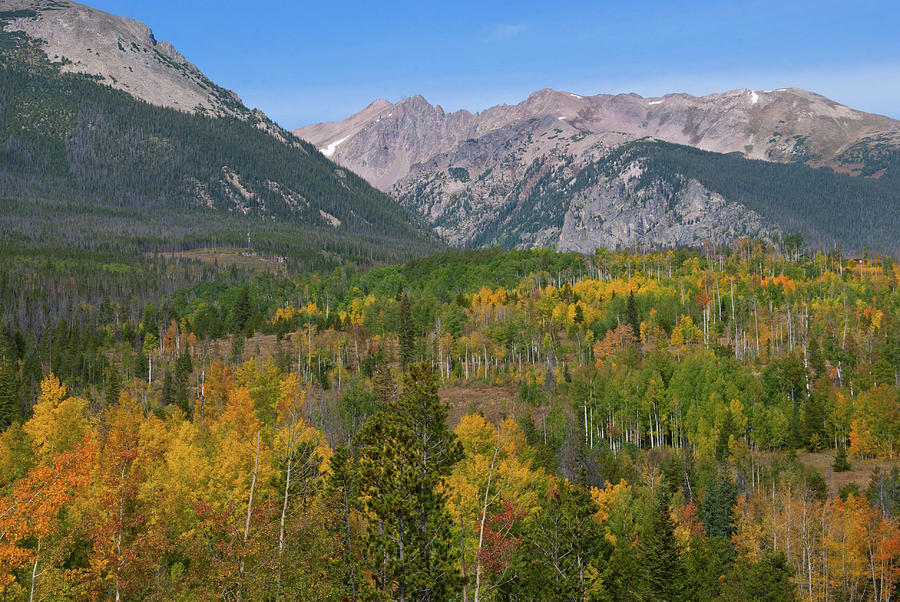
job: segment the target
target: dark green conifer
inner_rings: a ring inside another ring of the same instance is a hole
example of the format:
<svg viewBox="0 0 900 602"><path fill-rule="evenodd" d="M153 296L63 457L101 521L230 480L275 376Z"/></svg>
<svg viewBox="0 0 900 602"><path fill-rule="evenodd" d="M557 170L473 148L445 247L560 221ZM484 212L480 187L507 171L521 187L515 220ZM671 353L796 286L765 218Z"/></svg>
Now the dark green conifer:
<svg viewBox="0 0 900 602"><path fill-rule="evenodd" d="M639 341L640 337L640 317L636 305L633 290L629 295L626 305L626 321L632 328L635 336Z"/></svg>
<svg viewBox="0 0 900 602"><path fill-rule="evenodd" d="M457 550L452 535L452 520L446 508L442 486L452 467L462 456L462 448L446 424L447 406L439 399L437 383L428 364L412 364L404 378L404 389L402 395L368 420L357 437L359 494L364 503L366 515L371 517L367 531L361 542L366 566L380 595L388 598L410 600L450 600L458 588Z"/></svg>
<svg viewBox="0 0 900 602"><path fill-rule="evenodd" d="M665 491L658 496L656 513L651 526L642 543L642 560L644 564L645 579L650 599L671 602L683 599L682 591L685 580L684 566L681 556L681 546L675 536L675 523L671 516L667 495Z"/></svg>
<svg viewBox="0 0 900 602"><path fill-rule="evenodd" d="M732 516L732 510L737 498L737 489L726 467L723 465L712 475L707 479L706 491L700 505L700 517L708 536L730 537L734 531Z"/></svg>
<svg viewBox="0 0 900 602"><path fill-rule="evenodd" d="M410 300L408 296L404 293L400 295L399 334L399 347L401 364L404 368L413 361L415 352L415 333Z"/></svg>
<svg viewBox="0 0 900 602"><path fill-rule="evenodd" d="M847 448L843 445L838 447L832 468L835 472L845 472L851 470L851 465L848 459Z"/></svg>

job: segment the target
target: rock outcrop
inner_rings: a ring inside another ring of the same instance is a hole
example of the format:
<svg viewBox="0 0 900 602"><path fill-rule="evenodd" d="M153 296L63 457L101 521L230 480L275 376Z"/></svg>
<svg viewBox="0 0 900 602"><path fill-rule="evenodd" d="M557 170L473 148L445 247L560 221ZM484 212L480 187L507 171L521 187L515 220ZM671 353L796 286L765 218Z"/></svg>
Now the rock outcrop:
<svg viewBox="0 0 900 602"><path fill-rule="evenodd" d="M423 216L449 242L454 245L553 246L569 249L639 244L668 246L694 244L705 238L718 243L740 235L767 237L778 231L778 225L738 202L706 188L683 173L677 194L666 190L674 184L671 178L655 189L628 190L625 171L592 183L595 188L574 194L570 187L583 169L606 160L610 153L626 144L647 138L767 162L829 167L841 173L878 177L900 149L900 121L851 109L812 92L792 88L766 91L738 90L701 97L679 94L647 99L634 94L584 96L547 89L536 92L515 106L500 105L475 114L465 111L449 113L418 96L391 103L381 99L345 121L308 126L294 131L340 164L349 167ZM630 163L617 168L635 169Z"/></svg>

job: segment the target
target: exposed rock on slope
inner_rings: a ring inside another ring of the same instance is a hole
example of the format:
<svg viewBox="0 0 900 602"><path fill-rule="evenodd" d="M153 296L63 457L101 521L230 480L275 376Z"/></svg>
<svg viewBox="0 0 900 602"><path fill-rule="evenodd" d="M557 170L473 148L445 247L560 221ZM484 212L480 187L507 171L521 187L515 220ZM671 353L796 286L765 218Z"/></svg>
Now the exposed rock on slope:
<svg viewBox="0 0 900 602"><path fill-rule="evenodd" d="M140 245L164 245L174 237L173 221L187 245L243 241L248 230L263 234L259 243L307 257L348 257L361 261L398 260L441 247L423 222L360 177L341 169L309 145L276 126L261 113L245 108L235 96L213 84L168 45L157 43L144 25L69 2L13 2L0 4L0 199L10 202L4 217L26 238L43 239L38 233L47 224L76 223L92 235L79 238L89 244L112 233L135 237ZM104 224L127 215L126 233L104 232Z"/></svg>
<svg viewBox="0 0 900 602"><path fill-rule="evenodd" d="M334 160L356 171L384 190L406 176L412 166L452 150L459 144L505 128L512 137L552 126L573 131L585 142L578 147L611 146L625 141L648 137L722 153L738 152L749 158L783 162L804 162L854 171L841 155L860 141L879 137L900 147L900 121L855 110L808 91L792 88L767 91L738 90L700 97L675 93L658 98L643 98L635 94L583 96L547 89L537 91L516 106L500 105L475 114L463 110L448 114L419 96L404 99L395 104L380 100L342 122L317 124L293 130L296 135L323 149L340 139L341 143L332 149ZM493 142L507 142L494 136Z"/></svg>
<svg viewBox="0 0 900 602"><path fill-rule="evenodd" d="M771 240L778 230L757 213L738 203L728 202L719 194L707 190L697 180L689 179L676 191L667 182L658 180L651 186L642 189L637 186L639 175L627 172L621 176L606 180L598 185L575 196L571 202L558 237L557 248L563 251L578 251L587 254L599 246L610 248L649 247L685 247L698 246L706 240L714 244L723 244L740 237L750 237ZM633 168L639 172L641 166L634 163Z"/></svg>
<svg viewBox="0 0 900 602"><path fill-rule="evenodd" d="M240 116L248 112L234 92L220 88L189 62L169 42L156 40L150 28L139 21L106 13L74 2L54 0L6 0L3 8L7 11L21 11L21 16L9 19L5 28L9 31L21 31L44 42L43 48L51 62L60 63L60 70L97 76L100 81L155 105L191 112L199 111L221 116Z"/></svg>
<svg viewBox="0 0 900 602"><path fill-rule="evenodd" d="M452 244L465 247L491 245L526 248L547 247L588 252L595 248L696 246L705 240L720 244L739 236L772 239L779 228L742 204L730 202L684 174L663 175L646 171L643 153L636 151L621 156L600 152L582 165L561 146L547 148L547 154L535 156L516 150L501 158L476 156L468 163L457 154L451 164L499 164L502 169L455 167L432 172L433 163L419 167L393 188L401 203L419 212Z"/></svg>
<svg viewBox="0 0 900 602"><path fill-rule="evenodd" d="M501 105L473 114L463 110L448 114L417 96L393 104L380 100L345 121L308 126L294 132L421 214L453 245L553 246L587 249L593 246L694 244L704 237L718 242L743 233L764 237L777 232L780 224L772 212L763 214L708 186L679 188L677 193L668 191L675 181L666 174L666 184L652 192L643 187L640 196L614 183L626 174L613 173L576 197L569 187L583 169L605 161L612 151L637 140L652 139L769 162L816 167L827 166L838 172L878 177L900 165L900 121L858 111L798 88L767 91L738 90L701 97L675 93L658 98L643 98L635 94L583 96L546 89L536 92L516 106ZM776 192L768 181L749 182L765 206ZM840 239L821 232L823 243ZM682 184L693 178L687 173L679 174ZM802 199L782 199L786 202L808 202Z"/></svg>
<svg viewBox="0 0 900 602"><path fill-rule="evenodd" d="M156 40L150 28L137 20L110 14L69 0L4 0L0 9L0 27L9 32L23 32L32 38L41 41L41 48L50 61L57 64L62 72L80 73L95 77L99 81L156 106L220 117L235 117L249 122L286 143L293 144L295 140L259 111L246 108L236 93L218 86L176 50L169 42Z"/></svg>

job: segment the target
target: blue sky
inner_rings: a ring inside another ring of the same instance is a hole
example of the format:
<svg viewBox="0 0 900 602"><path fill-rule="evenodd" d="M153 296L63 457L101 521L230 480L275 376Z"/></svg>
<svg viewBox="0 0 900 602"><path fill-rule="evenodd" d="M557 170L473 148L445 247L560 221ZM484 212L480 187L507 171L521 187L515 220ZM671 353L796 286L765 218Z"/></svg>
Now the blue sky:
<svg viewBox="0 0 900 602"><path fill-rule="evenodd" d="M418 93L449 111L461 108L477 111L499 103L515 104L537 89L548 87L584 94L632 92L650 96L673 92L703 94L738 88L769 89L794 86L815 91L856 108L900 118L900 2L890 0L697 2L634 0L627 2L471 2L380 2L188 1L81 0L97 8L146 22L159 40L167 40L219 84L236 91L248 106L260 108L283 126L291 128L315 122L343 119L379 97L394 101Z"/></svg>

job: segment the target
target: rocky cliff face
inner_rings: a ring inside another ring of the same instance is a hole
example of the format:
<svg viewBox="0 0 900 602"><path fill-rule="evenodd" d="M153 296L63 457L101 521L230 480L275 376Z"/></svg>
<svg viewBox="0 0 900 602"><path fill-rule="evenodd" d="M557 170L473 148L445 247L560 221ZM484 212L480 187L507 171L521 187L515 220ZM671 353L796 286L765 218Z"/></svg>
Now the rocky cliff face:
<svg viewBox="0 0 900 602"><path fill-rule="evenodd" d="M772 241L780 231L756 212L738 203L729 202L720 195L707 189L695 179L683 179L677 189L665 180L655 180L648 186L638 187L642 165L634 161L620 176L605 179L597 185L573 197L558 234L557 248L562 251L590 252L599 246L609 248L697 247L706 241L716 245L724 244L742 236Z"/></svg>
<svg viewBox="0 0 900 602"><path fill-rule="evenodd" d="M312 125L293 131L299 136L326 151L336 160L359 173L383 189L388 189L408 174L413 165L450 151L463 142L475 140L504 129L512 138L543 124L545 131L558 128L575 131L584 142L579 148L609 145L647 137L722 153L737 152L748 158L782 162L802 162L817 166L826 165L850 172L860 169L841 155L858 142L879 138L900 147L900 123L887 117L857 111L811 92L793 88L765 91L738 90L700 97L676 93L657 98L643 98L634 94L584 96L547 89L536 92L520 104L495 106L475 115L464 110L446 114L440 106L432 106L419 95L393 104L381 99L345 121ZM495 134L489 141L498 142Z"/></svg>
<svg viewBox="0 0 900 602"><path fill-rule="evenodd" d="M400 202L424 216L441 236L457 247L475 247L485 245L525 248L551 247L588 252L595 248L698 246L703 240L722 244L742 235L771 240L779 234L779 228L757 212L707 189L695 179L678 172L667 176L646 172L643 155L638 151L618 157L602 148L578 149L578 141L556 133L526 148L522 143L501 156L459 152L448 161L446 154L427 164L418 166L392 189ZM543 153L533 154L535 148L544 149Z"/></svg>
<svg viewBox="0 0 900 602"><path fill-rule="evenodd" d="M584 96L546 89L536 92L516 106L501 105L476 114L463 111L448 114L417 96L393 104L382 100L342 122L308 126L293 132L424 216L453 245L557 246L561 248L587 250L597 246L694 244L705 238L720 242L741 234L765 237L777 232L777 226L741 204L707 189L684 174L677 191L670 190L672 182L630 191L628 170L641 169L637 164L618 165L621 170L576 195L568 188L583 169L602 161L623 144L642 139L660 140L719 153L736 153L745 158L782 163L827 166L844 173L879 176L879 166L900 149L900 122L851 109L814 93L796 89L762 91L740 90L700 97L676 93L657 98L643 98L635 94Z"/></svg>
<svg viewBox="0 0 900 602"><path fill-rule="evenodd" d="M73 2L53 0L7 0L2 8L7 11L18 11L21 15L7 20L6 31L21 31L33 38L43 40L43 48L51 62L60 63L62 72L75 72L96 76L101 81L152 104L192 112L196 111L220 115L236 116L246 111L236 94L215 85L168 42L156 40L150 28L138 21L113 15Z"/></svg>

